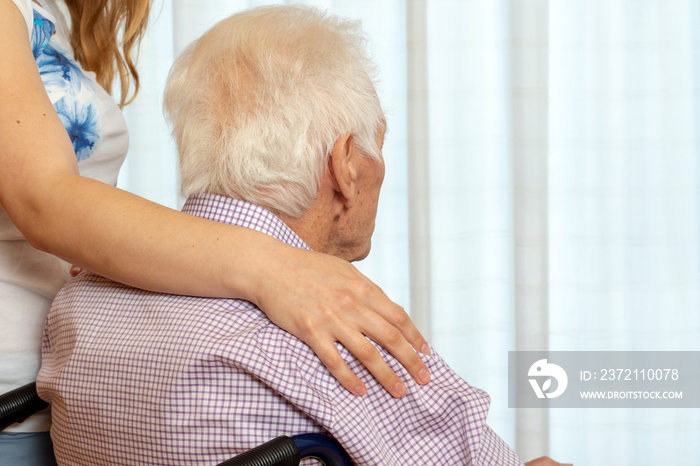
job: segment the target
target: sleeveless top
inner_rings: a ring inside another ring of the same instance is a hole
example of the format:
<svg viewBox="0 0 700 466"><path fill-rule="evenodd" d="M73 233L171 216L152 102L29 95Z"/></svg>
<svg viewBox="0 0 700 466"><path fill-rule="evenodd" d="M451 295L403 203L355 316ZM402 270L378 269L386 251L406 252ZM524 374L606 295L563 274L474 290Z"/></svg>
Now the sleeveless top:
<svg viewBox="0 0 700 466"><path fill-rule="evenodd" d="M94 73L84 71L73 58L66 21L68 17L62 4L49 0L13 0L24 18L36 63L46 91L72 142L81 175L115 185L118 173L128 148L128 138L126 124L121 111L106 91L96 82ZM69 264L51 255L32 248L13 224L4 211L0 207L0 394L35 380L40 364L40 350L44 321L52 299L69 277ZM10 426L6 431L27 432L49 430L49 414L41 412L19 425Z"/></svg>

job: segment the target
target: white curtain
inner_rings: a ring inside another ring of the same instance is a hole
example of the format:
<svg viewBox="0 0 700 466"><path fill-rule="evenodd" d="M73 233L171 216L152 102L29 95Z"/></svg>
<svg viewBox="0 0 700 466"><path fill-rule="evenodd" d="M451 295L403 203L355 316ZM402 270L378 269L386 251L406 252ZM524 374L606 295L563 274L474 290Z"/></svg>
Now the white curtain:
<svg viewBox="0 0 700 466"><path fill-rule="evenodd" d="M700 6L697 0L329 0L302 2L361 20L382 75L378 88L390 124L384 151L387 169L371 256L358 266L400 304L404 305L439 352L466 380L492 394L491 425L526 460L545 454L574 464L696 464L700 462L700 409L530 410L508 408L507 354L512 350L700 350ZM175 152L160 113L160 101L167 70L177 52L217 20L236 11L269 2L221 0L156 0L149 35L142 47L140 65L144 88L136 103L126 110L131 132L131 152L119 182L122 187L172 207L178 206Z"/></svg>

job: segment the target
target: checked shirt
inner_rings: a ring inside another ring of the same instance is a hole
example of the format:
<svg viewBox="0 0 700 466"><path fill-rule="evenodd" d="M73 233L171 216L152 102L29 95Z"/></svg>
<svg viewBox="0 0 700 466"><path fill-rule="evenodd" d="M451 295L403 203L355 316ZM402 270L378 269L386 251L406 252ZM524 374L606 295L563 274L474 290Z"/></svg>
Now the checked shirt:
<svg viewBox="0 0 700 466"><path fill-rule="evenodd" d="M514 453L485 423L490 403L489 395L458 377L436 353L422 357L431 372L431 381L423 386L416 384L401 365L381 347L381 355L407 384L407 395L394 400L352 355L339 345L340 354L368 388L366 396L356 397L341 387L306 344L273 324L250 302L231 299L210 299L152 293L120 284L90 273L83 273L61 290L48 316L43 343L43 363L38 379L38 393L52 404L52 436L59 463L74 465L213 465L277 436L320 431L334 436L357 464L389 466L424 465L522 465ZM183 210L191 215L262 231L292 246L309 249L302 240L277 217L256 205L215 195L190 197Z"/></svg>

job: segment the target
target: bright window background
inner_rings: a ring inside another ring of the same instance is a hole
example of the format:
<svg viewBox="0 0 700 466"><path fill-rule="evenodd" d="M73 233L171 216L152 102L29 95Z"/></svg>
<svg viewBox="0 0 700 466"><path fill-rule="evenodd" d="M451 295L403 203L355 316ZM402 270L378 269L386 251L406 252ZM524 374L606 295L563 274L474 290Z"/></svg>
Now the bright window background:
<svg viewBox="0 0 700 466"><path fill-rule="evenodd" d="M493 399L488 423L526 460L545 454L573 464L700 464L700 410L637 409L633 410L516 410L507 408L507 351L512 350L700 350L700 165L700 5L695 0L429 0L331 0L301 2L361 20L382 75L378 90L390 123L384 150L387 169L371 256L357 266L409 311L444 358L465 380L488 391ZM130 153L119 186L171 207L178 207L176 156L159 108L165 79L175 54L218 20L239 10L269 2L221 0L156 0L149 34L142 47L139 64L144 88L137 101L126 110L131 133Z"/></svg>

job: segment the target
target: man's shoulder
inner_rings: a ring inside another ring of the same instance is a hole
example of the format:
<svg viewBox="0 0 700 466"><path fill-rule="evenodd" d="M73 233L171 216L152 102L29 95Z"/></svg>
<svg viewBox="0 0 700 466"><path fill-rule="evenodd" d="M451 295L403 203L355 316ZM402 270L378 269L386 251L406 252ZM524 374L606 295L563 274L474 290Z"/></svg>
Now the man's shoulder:
<svg viewBox="0 0 700 466"><path fill-rule="evenodd" d="M134 332L140 334L162 328L174 328L187 329L187 339L194 340L206 333L209 340L216 334L225 335L235 331L240 334L257 331L271 323L253 303L238 299L207 298L159 293L141 289L120 283L90 272L83 272L65 285L57 295L49 312L47 323L52 326L61 323L67 323L77 328L99 325L107 327L114 335L127 334Z"/></svg>

